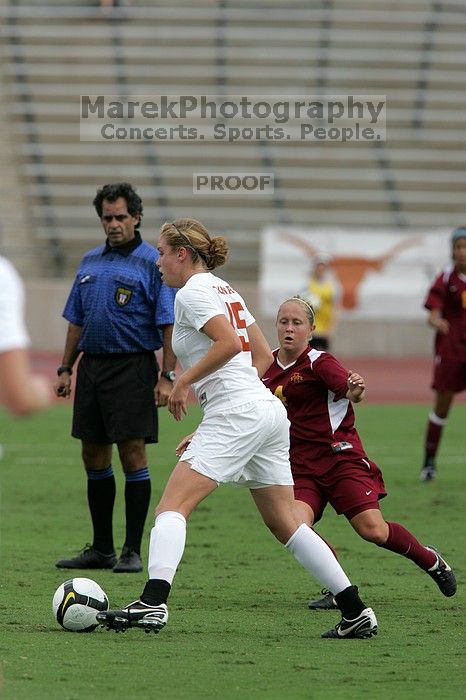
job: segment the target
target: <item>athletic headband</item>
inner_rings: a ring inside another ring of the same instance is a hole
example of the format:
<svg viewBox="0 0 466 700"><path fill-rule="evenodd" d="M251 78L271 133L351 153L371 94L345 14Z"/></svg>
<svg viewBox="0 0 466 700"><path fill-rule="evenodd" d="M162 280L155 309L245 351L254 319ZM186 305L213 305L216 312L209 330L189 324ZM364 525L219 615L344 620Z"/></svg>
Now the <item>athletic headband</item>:
<svg viewBox="0 0 466 700"><path fill-rule="evenodd" d="M292 299L295 299L302 302L304 304L314 313L315 313L315 311L311 303L306 300L306 299L299 295L295 295Z"/></svg>
<svg viewBox="0 0 466 700"><path fill-rule="evenodd" d="M312 314L313 322L315 321L315 311L312 305L306 299L299 295L296 295L288 299L281 303L283 304L289 301L295 301L300 302L306 307L310 310L311 314Z"/></svg>
<svg viewBox="0 0 466 700"><path fill-rule="evenodd" d="M207 266L208 262L207 257L202 252L192 245L192 243L188 236L181 231L180 230L172 221L171 224L182 238L189 243L188 244L186 247L190 248L190 249L201 257L206 264Z"/></svg>

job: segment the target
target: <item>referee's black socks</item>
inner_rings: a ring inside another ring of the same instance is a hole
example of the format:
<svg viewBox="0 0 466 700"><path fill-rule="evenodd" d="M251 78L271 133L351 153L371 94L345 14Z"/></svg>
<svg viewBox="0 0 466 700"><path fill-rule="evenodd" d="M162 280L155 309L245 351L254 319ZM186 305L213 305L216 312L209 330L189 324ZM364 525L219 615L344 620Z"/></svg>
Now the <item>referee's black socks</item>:
<svg viewBox="0 0 466 700"><path fill-rule="evenodd" d="M110 465L104 470L87 470L87 493L89 506L93 528L93 545L96 550L103 554L114 554L113 531L112 521L113 517L113 509L115 500L116 488L112 465Z"/></svg>
<svg viewBox="0 0 466 700"><path fill-rule="evenodd" d="M149 469L144 467L136 471L129 471L125 472L125 498L126 530L125 545L140 554L142 536L151 498L151 485Z"/></svg>

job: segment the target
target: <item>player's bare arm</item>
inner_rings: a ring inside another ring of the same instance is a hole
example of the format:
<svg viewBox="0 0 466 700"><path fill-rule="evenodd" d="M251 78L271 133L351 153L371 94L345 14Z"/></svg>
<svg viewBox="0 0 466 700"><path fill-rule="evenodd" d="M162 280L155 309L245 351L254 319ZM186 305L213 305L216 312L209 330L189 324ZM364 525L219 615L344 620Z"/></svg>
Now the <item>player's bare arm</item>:
<svg viewBox="0 0 466 700"><path fill-rule="evenodd" d="M267 341L265 337L257 324L254 323L247 328L249 340L251 348L252 358L252 364L257 370L259 377L261 378L273 362L273 356Z"/></svg>
<svg viewBox="0 0 466 700"><path fill-rule="evenodd" d="M32 373L28 354L25 349L20 348L0 353L0 361L1 399L12 414L18 416L26 415L46 407L51 403L52 395L49 380L44 376Z"/></svg>
<svg viewBox="0 0 466 700"><path fill-rule="evenodd" d="M443 335L447 335L449 331L450 327L449 321L441 316L441 311L438 309L431 309L428 320L429 325L435 329L435 330Z"/></svg>
<svg viewBox="0 0 466 700"><path fill-rule="evenodd" d="M184 437L176 447L175 449L175 453L179 458L187 448L189 445L195 433L195 432L192 433Z"/></svg>
<svg viewBox="0 0 466 700"><path fill-rule="evenodd" d="M365 382L363 378L358 374L354 372L350 372L347 381L348 390L346 394L346 398L352 402L357 403L363 400L365 393Z"/></svg>
<svg viewBox="0 0 466 700"><path fill-rule="evenodd" d="M186 413L186 406L190 385L217 371L242 350L241 340L225 316L221 314L210 319L201 330L214 342L207 353L197 362L181 374L174 384L168 402L168 409L178 422Z"/></svg>
<svg viewBox="0 0 466 700"><path fill-rule="evenodd" d="M155 400L157 406L160 407L167 406L169 397L173 387L173 383L162 375L175 370L177 358L172 349L172 337L173 325L165 325L163 328L163 348L162 373L154 388Z"/></svg>

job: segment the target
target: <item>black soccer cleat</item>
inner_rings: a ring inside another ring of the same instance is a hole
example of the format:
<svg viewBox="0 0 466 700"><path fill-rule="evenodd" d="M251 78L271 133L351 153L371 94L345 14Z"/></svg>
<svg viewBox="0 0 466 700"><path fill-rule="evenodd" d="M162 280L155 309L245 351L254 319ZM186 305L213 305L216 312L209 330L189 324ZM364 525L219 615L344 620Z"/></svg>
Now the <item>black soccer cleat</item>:
<svg viewBox="0 0 466 700"><path fill-rule="evenodd" d="M87 544L83 549L76 557L69 559L63 559L56 562L56 568L77 569L111 569L116 565L117 561L115 552L108 554L104 554L100 552L91 545Z"/></svg>
<svg viewBox="0 0 466 700"><path fill-rule="evenodd" d="M332 629L322 633L321 638L327 638L346 639L355 638L360 639L369 638L377 634L378 626L376 616L371 608L365 608L358 617L351 620L342 617L341 621Z"/></svg>
<svg viewBox="0 0 466 700"><path fill-rule="evenodd" d="M457 588L456 578L454 573L451 568L443 558L435 547L429 545L425 547L437 555L437 563L435 568L426 572L436 583L444 596L449 597L453 596L456 592Z"/></svg>
<svg viewBox="0 0 466 700"><path fill-rule="evenodd" d="M430 465L423 467L420 473L420 480L423 482L428 482L433 481L436 477L436 470L435 466L428 466Z"/></svg>
<svg viewBox="0 0 466 700"><path fill-rule="evenodd" d="M327 589L322 589L321 593L323 594L323 597L315 600L309 600L308 605L309 609L314 610L331 610L338 609L338 606L332 593Z"/></svg>
<svg viewBox="0 0 466 700"><path fill-rule="evenodd" d="M166 604L153 605L149 605L137 599L124 608L119 610L109 610L98 613L96 617L97 622L108 630L113 630L117 632L124 632L131 627L138 627L148 633L152 632L157 633L166 625L168 618L168 610Z"/></svg>
<svg viewBox="0 0 466 700"><path fill-rule="evenodd" d="M436 468L435 463L433 457L426 457L425 461L420 473L420 481L425 482L433 481L436 476Z"/></svg>
<svg viewBox="0 0 466 700"><path fill-rule="evenodd" d="M141 572L143 568L142 562L139 553L133 549L125 545L117 562L113 567L113 572L118 573L134 573Z"/></svg>

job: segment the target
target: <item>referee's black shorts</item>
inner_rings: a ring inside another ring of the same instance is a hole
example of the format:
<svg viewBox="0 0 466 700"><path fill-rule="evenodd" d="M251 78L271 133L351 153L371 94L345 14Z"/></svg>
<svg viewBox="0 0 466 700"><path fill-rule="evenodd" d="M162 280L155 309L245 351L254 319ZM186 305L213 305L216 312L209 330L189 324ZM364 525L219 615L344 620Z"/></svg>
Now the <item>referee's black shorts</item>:
<svg viewBox="0 0 466 700"><path fill-rule="evenodd" d="M158 419L154 391L158 376L158 364L153 352L120 355L83 355L78 366L76 383L72 429L72 436L88 442L111 444L133 439L143 438L146 443L153 443L158 441Z"/></svg>
<svg viewBox="0 0 466 700"><path fill-rule="evenodd" d="M329 351L329 341L327 337L323 336L315 336L313 335L310 340L310 344L313 349L320 350Z"/></svg>

